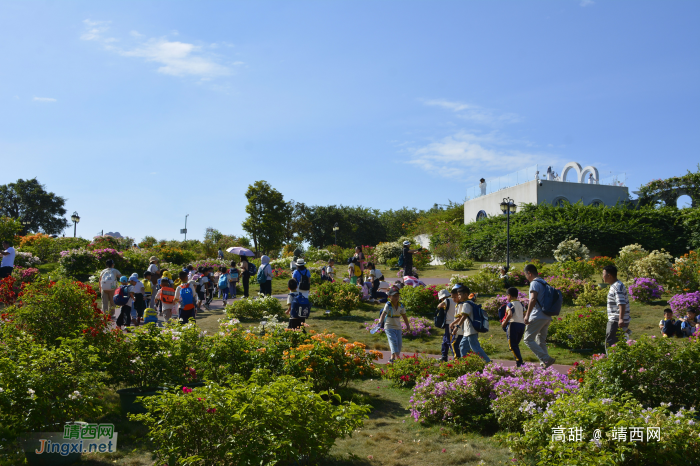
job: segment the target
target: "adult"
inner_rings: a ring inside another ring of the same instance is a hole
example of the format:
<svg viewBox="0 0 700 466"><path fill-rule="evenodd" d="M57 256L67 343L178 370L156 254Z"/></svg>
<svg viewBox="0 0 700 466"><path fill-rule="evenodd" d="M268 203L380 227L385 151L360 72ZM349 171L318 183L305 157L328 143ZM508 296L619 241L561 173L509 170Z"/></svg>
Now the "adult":
<svg viewBox="0 0 700 466"><path fill-rule="evenodd" d="M14 262L16 254L15 248L13 247L11 242L7 241L3 241L2 244L3 250L0 254L2 255L2 259L0 267L0 280L10 276L12 274L14 267Z"/></svg>
<svg viewBox="0 0 700 466"><path fill-rule="evenodd" d="M413 255L423 250L422 246L416 250L410 249L410 241L404 241L402 253L404 258L403 264L404 270L403 276L412 276L419 279L418 274L413 272Z"/></svg>
<svg viewBox="0 0 700 466"><path fill-rule="evenodd" d="M592 174L589 174L588 180L588 184L594 184L594 182Z"/></svg>
<svg viewBox="0 0 700 466"><path fill-rule="evenodd" d="M554 179L554 174L550 165L547 169L546 176L546 180L550 181Z"/></svg>
<svg viewBox="0 0 700 466"><path fill-rule="evenodd" d="M100 272L99 283L99 289L102 300L102 310L105 315L114 316L113 312L116 308L113 299L116 288L117 289L121 274L118 270L114 268L114 263L112 259L109 259L105 262L106 268Z"/></svg>
<svg viewBox="0 0 700 466"><path fill-rule="evenodd" d="M545 291L547 284L543 279L539 277L537 268L532 263L525 266L524 273L526 278L530 284L529 291L530 299L524 320L526 326L524 336L525 345L536 355L540 362L540 365L546 368L550 366L555 362L555 358L551 357L548 353L546 341L549 326L552 318L544 313L537 299Z"/></svg>
<svg viewBox="0 0 700 466"><path fill-rule="evenodd" d="M608 320L606 328L606 336L605 340L606 350L610 347L618 342L618 329L625 333L629 333L630 313L630 306L627 288L617 277L618 272L616 266L612 265L608 265L603 268L603 279L605 283L610 285L607 300L607 308Z"/></svg>
<svg viewBox="0 0 700 466"><path fill-rule="evenodd" d="M492 362L480 345L477 331L472 324L473 308L472 306L473 302L469 300L470 290L466 285L460 284L456 284L452 290L457 292L460 303L456 308L455 319L450 325L451 335L458 334L459 329L463 326L463 337L459 345L459 349L462 357L464 357L471 351L478 355L487 363Z"/></svg>
<svg viewBox="0 0 700 466"><path fill-rule="evenodd" d="M302 257L296 261L296 269L293 273L292 278L297 281L298 287L298 293L308 298L309 296L311 280L311 274L309 270L305 267L305 261Z"/></svg>
<svg viewBox="0 0 700 466"><path fill-rule="evenodd" d="M217 256L219 260L224 260L224 254L221 248L219 247L218 249Z"/></svg>
<svg viewBox="0 0 700 466"><path fill-rule="evenodd" d="M158 281L162 276L162 272L159 268L158 264L160 260L155 256L151 256L149 259L149 265L147 271L151 273L150 280L151 282L152 294L154 297L159 288ZM162 305L158 308L162 313Z"/></svg>
<svg viewBox="0 0 700 466"><path fill-rule="evenodd" d="M366 257L365 256L362 249L362 246L356 246L354 256L357 260L357 262L360 267L361 274L358 280L361 285L364 280L364 274Z"/></svg>
<svg viewBox="0 0 700 466"><path fill-rule="evenodd" d="M264 295L271 296L272 292L272 279L273 277L272 268L269 263L271 259L266 255L261 256L261 266L262 272L266 278L265 282L260 284L260 288L259 292Z"/></svg>
<svg viewBox="0 0 700 466"><path fill-rule="evenodd" d="M240 272L236 265L236 261L231 261L230 265L231 267L228 273L229 279L229 297L235 300L237 291L236 287L239 280Z"/></svg>
<svg viewBox="0 0 700 466"><path fill-rule="evenodd" d="M486 195L487 184L484 178L481 178L480 181L479 187L481 196Z"/></svg>
<svg viewBox="0 0 700 466"><path fill-rule="evenodd" d="M241 261L239 265L241 273L241 280L243 287L243 297L248 299L249 295L249 284L250 276L249 265L250 265L246 256L242 256Z"/></svg>

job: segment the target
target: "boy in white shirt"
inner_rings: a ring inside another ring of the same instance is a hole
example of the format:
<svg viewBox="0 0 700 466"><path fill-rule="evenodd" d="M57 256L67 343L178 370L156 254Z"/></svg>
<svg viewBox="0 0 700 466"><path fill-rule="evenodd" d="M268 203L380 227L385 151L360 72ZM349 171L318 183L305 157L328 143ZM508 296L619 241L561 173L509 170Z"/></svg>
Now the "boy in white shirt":
<svg viewBox="0 0 700 466"><path fill-rule="evenodd" d="M519 344L522 339L525 330L524 317L524 307L518 299L518 291L516 287L512 287L507 290L508 302L506 309L506 313L501 323L502 327L506 330L509 347L514 355L516 362L518 368L524 364L519 348Z"/></svg>
<svg viewBox="0 0 700 466"><path fill-rule="evenodd" d="M468 300L470 293L469 288L462 284L456 284L454 288L458 292L460 301L461 302L456 311L455 321L450 325L453 335L457 333L458 329L463 325L464 329L464 334L460 344L460 349L461 357L465 357L470 350L478 355L488 363L491 361L479 344L477 331L472 324L471 318L473 313L472 308L472 302Z"/></svg>
<svg viewBox="0 0 700 466"><path fill-rule="evenodd" d="M442 300L438 306L441 309L446 309L445 328L445 335L444 335L441 349L443 361L448 361L450 348L453 349L455 359L461 357L459 346L463 337L463 327L459 328L456 335L453 340L450 330L450 325L455 319L455 315L456 309L459 303L459 295L454 288L450 293L446 290L440 290L438 297Z"/></svg>
<svg viewBox="0 0 700 466"><path fill-rule="evenodd" d="M331 281L333 282L335 281L335 277L334 260L330 259L326 268L326 272Z"/></svg>

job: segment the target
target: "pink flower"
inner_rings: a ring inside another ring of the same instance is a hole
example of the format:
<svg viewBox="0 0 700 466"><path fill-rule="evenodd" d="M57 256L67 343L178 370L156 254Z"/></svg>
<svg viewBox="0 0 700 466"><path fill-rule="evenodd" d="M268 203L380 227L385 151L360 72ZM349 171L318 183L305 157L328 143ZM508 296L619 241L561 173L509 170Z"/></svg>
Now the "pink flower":
<svg viewBox="0 0 700 466"><path fill-rule="evenodd" d="M182 389L183 393L188 394L192 392L193 390L191 388L187 387L183 387Z"/></svg>
<svg viewBox="0 0 700 466"><path fill-rule="evenodd" d="M639 369L640 374L641 373L646 371L646 369L642 367L642 368Z"/></svg>
<svg viewBox="0 0 700 466"><path fill-rule="evenodd" d="M445 453L446 451L447 450L443 448L442 451L442 453Z"/></svg>
<svg viewBox="0 0 700 466"><path fill-rule="evenodd" d="M372 455L368 455L368 459L371 460L373 460L374 459Z"/></svg>

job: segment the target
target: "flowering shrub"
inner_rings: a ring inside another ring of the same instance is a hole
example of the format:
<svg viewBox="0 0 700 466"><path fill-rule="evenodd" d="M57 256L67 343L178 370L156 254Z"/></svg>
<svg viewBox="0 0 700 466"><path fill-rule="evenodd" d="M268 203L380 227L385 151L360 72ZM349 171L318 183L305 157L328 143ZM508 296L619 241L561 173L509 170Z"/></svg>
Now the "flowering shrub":
<svg viewBox="0 0 700 466"><path fill-rule="evenodd" d="M63 274L69 277L78 278L91 274L100 265L97 260L96 256L89 250L82 248L61 252L59 260L58 259L59 267L56 273Z"/></svg>
<svg viewBox="0 0 700 466"><path fill-rule="evenodd" d="M589 257L589 249L576 238L574 239L568 239L561 242L553 252L555 258L558 262L577 261L586 261Z"/></svg>
<svg viewBox="0 0 700 466"><path fill-rule="evenodd" d="M409 332L404 321L401 321L402 331L402 336L409 338L415 338L419 337L430 336L433 324L430 320L420 317L408 317L411 329ZM364 322L365 330L369 332L375 325L379 323L379 319L376 319L371 323ZM377 334L384 333L384 329L380 328Z"/></svg>
<svg viewBox="0 0 700 466"><path fill-rule="evenodd" d="M89 250L102 249L108 248L117 250L120 249L120 243L117 238L115 238L109 235L102 236L95 236L92 242L89 243L85 248Z"/></svg>
<svg viewBox="0 0 700 466"><path fill-rule="evenodd" d="M604 348L604 344L607 319L607 312L603 309L598 309L591 307L585 307L578 310L568 313L563 317L553 318L549 328L547 340L572 349Z"/></svg>
<svg viewBox="0 0 700 466"><path fill-rule="evenodd" d="M498 320L498 310L504 305L508 303L508 295L497 295L497 296L486 301L482 306L482 307L488 314L490 318ZM518 294L518 299L523 305L526 310L529 303L529 295L523 292L519 291Z"/></svg>
<svg viewBox="0 0 700 466"><path fill-rule="evenodd" d="M490 273L495 275L500 273L500 269L503 265L496 264L492 264L488 263L490 264L482 264L480 267L480 271L483 270L488 270Z"/></svg>
<svg viewBox="0 0 700 466"><path fill-rule="evenodd" d="M374 250L374 254L378 262L382 264L386 264L389 259L393 258L397 258L401 255L402 251L402 247L401 243L397 242L384 242L377 245Z"/></svg>
<svg viewBox="0 0 700 466"><path fill-rule="evenodd" d="M485 362L477 355L471 352L465 357L448 362L444 362L438 359L416 355L408 356L403 356L392 364L385 366L387 368L382 370L382 377L392 381L394 385L407 388L413 387L419 379L432 375L441 380L453 380L467 373L480 371L484 368Z"/></svg>
<svg viewBox="0 0 700 466"><path fill-rule="evenodd" d="M625 394L629 394L645 406L659 406L663 403L669 402L676 406L697 406L700 395L700 386L697 382L697 375L700 371L700 344L696 341L679 341L642 335L638 340L623 341L608 349L608 355L597 360L587 369L584 379L583 389L588 395L613 398L618 399Z"/></svg>
<svg viewBox="0 0 700 466"><path fill-rule="evenodd" d="M525 276L523 271L517 270L513 270L509 272L508 271L509 281L510 286L524 286L528 284L528 282Z"/></svg>
<svg viewBox="0 0 700 466"><path fill-rule="evenodd" d="M501 428L511 431L520 431L524 422L546 409L559 398L565 395L577 392L580 384L551 368L546 369L534 364L528 364L517 368L511 368L510 374L502 376L494 385L491 406Z"/></svg>
<svg viewBox="0 0 700 466"><path fill-rule="evenodd" d="M12 272L12 276L20 282L23 283L33 282L39 275L39 269L31 267L29 268L24 268L16 266Z"/></svg>
<svg viewBox="0 0 700 466"><path fill-rule="evenodd" d="M462 256L452 259L446 260L444 263L446 269L451 270L466 270L473 267L474 261L468 258Z"/></svg>
<svg viewBox="0 0 700 466"><path fill-rule="evenodd" d="M481 270L475 275L467 275L453 274L450 280L450 288L457 283L461 283L469 287L471 292L485 294L492 294L504 288L504 282L497 274L498 267L496 266L496 272L492 271L495 269L488 264L483 264L489 266L489 267L482 266Z"/></svg>
<svg viewBox="0 0 700 466"><path fill-rule="evenodd" d="M465 252L461 246L460 246L458 240L453 242L449 242L437 244L433 246L433 252L436 257L446 262L464 259L467 259Z"/></svg>
<svg viewBox="0 0 700 466"><path fill-rule="evenodd" d="M155 248L152 252L163 262L168 262L180 265L188 265L191 263L194 265L193 261L195 260L196 254L192 251L187 250L175 247L164 246L159 248ZM204 261L199 261L203 267L205 263L211 263L211 266L216 267L222 265L226 266L230 265L230 262L215 260L217 259L209 259Z"/></svg>
<svg viewBox="0 0 700 466"><path fill-rule="evenodd" d="M280 318L284 318L284 310L280 301L276 298L272 296L264 296L262 295L256 298L243 298L233 302L226 307L226 313L229 319L235 318L241 320L260 320L265 314L278 316Z"/></svg>
<svg viewBox="0 0 700 466"><path fill-rule="evenodd" d="M191 264L195 270L201 267L210 267L217 271L219 267L223 266L228 267L230 266L230 261L221 260L212 258L208 258L210 259L199 260L192 262L188 263L187 265ZM173 262L177 263L177 261L167 261L169 262Z"/></svg>
<svg viewBox="0 0 700 466"><path fill-rule="evenodd" d="M309 298L314 307L331 311L332 316L342 313L349 316L350 311L357 308L360 304L361 291L355 286L349 283L335 282L326 282L321 283L320 285L310 292Z"/></svg>
<svg viewBox="0 0 700 466"><path fill-rule="evenodd" d="M518 459L526 458L541 466L559 466L575 459L578 464L592 465L625 464L688 464L689 455L693 456L700 448L700 423L693 419L696 413L682 409L674 414L668 407L645 408L644 404L627 395L618 398L592 397L580 394L560 398L544 412L525 422L523 426L524 433L515 433L502 436L505 442ZM650 438L648 427L658 427L661 433L659 442ZM569 427L580 429L581 439L571 438ZM565 440L556 441L554 435L557 431L565 435ZM596 439L592 434L597 430L602 431L602 438ZM632 435L635 428L641 430L635 441ZM625 434L623 438L618 438L621 431Z"/></svg>
<svg viewBox="0 0 700 466"><path fill-rule="evenodd" d="M629 272L630 276L648 278L652 278L663 284L667 283L671 279L673 272L671 261L673 257L662 249L661 251L654 250L646 256L633 262L629 268Z"/></svg>
<svg viewBox="0 0 700 466"><path fill-rule="evenodd" d="M700 288L700 255L695 250L676 259L673 268L673 275L670 279L669 283L671 290L682 292L687 292L698 291Z"/></svg>
<svg viewBox="0 0 700 466"><path fill-rule="evenodd" d="M123 251L123 257L126 269L135 271L141 275L145 271L146 271L150 263L149 258L155 254L147 249L135 249L131 248ZM161 267L165 264L160 261L159 266ZM125 274L125 270L120 269L121 272ZM172 271L174 269L168 269Z"/></svg>
<svg viewBox="0 0 700 466"><path fill-rule="evenodd" d="M585 280L590 278L595 274L595 269L588 261L566 261L554 264L553 268L561 275L569 278Z"/></svg>
<svg viewBox="0 0 700 466"><path fill-rule="evenodd" d="M598 286L588 283L573 301L576 306L602 306L606 305L609 288L608 286Z"/></svg>
<svg viewBox="0 0 700 466"><path fill-rule="evenodd" d="M316 334L304 340L305 343L283 352L283 362L282 373L300 378L308 378L315 391L333 389L345 384L352 379L373 376L377 375L373 362L381 357L381 353L377 351L365 352L366 345L359 342L350 343L344 338L337 338L335 334Z"/></svg>
<svg viewBox="0 0 700 466"><path fill-rule="evenodd" d="M615 261L613 258L606 256L596 256L588 260L588 263L593 267L596 272L601 273L604 267L610 265L615 265Z"/></svg>
<svg viewBox="0 0 700 466"><path fill-rule="evenodd" d="M634 278L628 288L630 298L635 301L646 303L648 303L655 299L660 299L662 294L664 291L663 287L653 278Z"/></svg>
<svg viewBox="0 0 700 466"><path fill-rule="evenodd" d="M58 346L46 346L36 343L28 334L16 334L11 337L12 344L5 344L0 358L0 416L3 420L3 427L13 433L63 430L61 424L71 420L99 416L102 404L98 402L98 398L103 392L103 373L94 369L100 365L97 353L84 340L78 339L63 340ZM2 341L11 336L3 332Z"/></svg>
<svg viewBox="0 0 700 466"><path fill-rule="evenodd" d="M430 265L431 261L433 260L431 252L425 248L420 251L413 254L413 266L419 270L423 270Z"/></svg>
<svg viewBox="0 0 700 466"><path fill-rule="evenodd" d="M669 307L672 309L676 318L685 317L687 309L694 309L698 312L700 312L700 290L692 293L678 294L673 296L668 302Z"/></svg>
<svg viewBox="0 0 700 466"><path fill-rule="evenodd" d="M303 457L315 465L328 452L336 439L351 435L354 430L360 428L370 408L349 402L340 403L339 395L329 394L337 402L324 401L321 396L312 392L309 384L289 376L271 379L260 376L246 383L239 378L231 380L227 387L213 383L192 390L186 387L178 391L144 399L143 404L149 409L147 414L131 415L130 419L144 423L149 428L149 435L156 447L157 464L175 464L194 457L198 464L214 464L224 466L259 464L293 464ZM191 435L191 426L197 426L202 431L196 436Z"/></svg>
<svg viewBox="0 0 700 466"><path fill-rule="evenodd" d="M20 291L22 283L16 277L10 276L0 280L0 302L6 306L12 305L16 302L17 295Z"/></svg>
<svg viewBox="0 0 700 466"><path fill-rule="evenodd" d="M40 264L41 262L39 258L34 256L31 252L27 252L17 251L15 258L15 266L26 267L32 267Z"/></svg>
<svg viewBox="0 0 700 466"><path fill-rule="evenodd" d="M432 317L439 302L438 293L445 286L432 285L427 287L419 286L416 287L406 286L400 289L400 293L401 303L406 307L407 311L419 315L428 316Z"/></svg>
<svg viewBox="0 0 700 466"><path fill-rule="evenodd" d="M570 278L562 276L550 276L545 278L545 281L553 287L561 291L565 302L573 302L584 290L589 283L583 280Z"/></svg>
<svg viewBox="0 0 700 466"><path fill-rule="evenodd" d="M635 243L621 248L618 256L615 260L615 264L618 269L618 276L627 280L632 279L631 267L634 262L647 256L648 252L640 245Z"/></svg>
<svg viewBox="0 0 700 466"><path fill-rule="evenodd" d="M322 261L327 262L331 259L338 260L333 253L326 249L318 249L311 246L304 252L304 257L307 261L311 262Z"/></svg>

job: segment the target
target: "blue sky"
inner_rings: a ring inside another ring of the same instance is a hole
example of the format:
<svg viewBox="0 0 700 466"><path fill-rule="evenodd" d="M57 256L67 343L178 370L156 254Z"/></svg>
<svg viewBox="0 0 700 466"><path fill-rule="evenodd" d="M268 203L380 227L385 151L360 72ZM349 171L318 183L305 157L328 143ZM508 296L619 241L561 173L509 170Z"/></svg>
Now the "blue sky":
<svg viewBox="0 0 700 466"><path fill-rule="evenodd" d="M635 188L646 181L685 173L700 161L700 58L700 1L560 1L355 1L351 2L75 1L0 1L0 152L3 162L0 184L36 177L50 190L67 198L67 210L80 213L79 234L89 238L104 229L136 237L178 238L187 213L189 237L201 238L208 225L230 234L242 234L246 186L263 178L288 198L311 204L363 205L383 209L407 206L422 208L463 198L480 177L492 178L533 164L552 165L559 171L569 160L628 175L628 186Z"/></svg>

